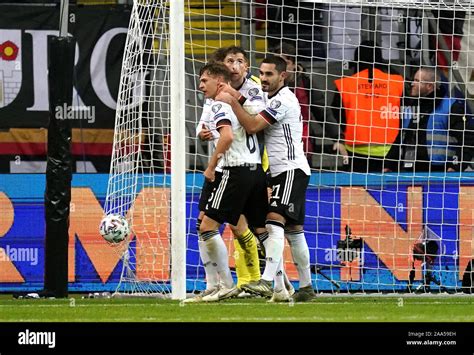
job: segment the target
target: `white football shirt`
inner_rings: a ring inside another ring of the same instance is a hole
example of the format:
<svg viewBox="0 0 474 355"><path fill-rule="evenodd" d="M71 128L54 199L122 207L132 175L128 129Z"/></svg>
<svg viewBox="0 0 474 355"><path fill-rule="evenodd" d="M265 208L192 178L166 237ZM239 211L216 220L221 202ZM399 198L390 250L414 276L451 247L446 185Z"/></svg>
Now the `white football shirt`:
<svg viewBox="0 0 474 355"><path fill-rule="evenodd" d="M310 168L304 152L302 137L302 133L303 129L300 105L298 99L288 87L284 86L276 93L270 97L265 93L266 108L259 114L271 125L264 130L265 142L268 154L271 175L275 176L283 172L295 169L301 169L306 175L310 175Z"/></svg>
<svg viewBox="0 0 474 355"><path fill-rule="evenodd" d="M256 114L265 109L264 93L263 93L259 84L250 78L246 78L238 91L244 96L246 100L242 107L250 114ZM214 100L207 98L204 103L203 110L198 124L196 127L196 138L202 130L204 124L210 130L213 137L213 147L215 150L215 145L219 137L219 133L216 128L211 109ZM222 166L222 160L220 160L216 170L219 171Z"/></svg>
<svg viewBox="0 0 474 355"><path fill-rule="evenodd" d="M264 93L262 91L260 85L250 78L245 78L245 79L242 85L238 90L246 100L242 107L250 114L256 114L265 109ZM196 135L197 137L202 130L203 125L210 129L213 136L214 141L219 138L219 134L213 125L211 108L213 101L212 99L205 99L200 120L196 128Z"/></svg>
<svg viewBox="0 0 474 355"><path fill-rule="evenodd" d="M260 85L256 82L250 78L246 78L241 86L238 90L242 96L247 100L243 103L243 107L246 111L248 113L252 115L258 114L260 112L265 109L264 93L263 92Z"/></svg>
<svg viewBox="0 0 474 355"><path fill-rule="evenodd" d="M249 135L240 124L230 105L219 101L214 101L211 107L211 111L213 115L212 119L214 122L216 129L218 129L224 126L231 126L233 133L233 141L229 149L228 149L220 160L219 167L233 167L254 165L261 163L260 150L258 144L257 138L255 134Z"/></svg>

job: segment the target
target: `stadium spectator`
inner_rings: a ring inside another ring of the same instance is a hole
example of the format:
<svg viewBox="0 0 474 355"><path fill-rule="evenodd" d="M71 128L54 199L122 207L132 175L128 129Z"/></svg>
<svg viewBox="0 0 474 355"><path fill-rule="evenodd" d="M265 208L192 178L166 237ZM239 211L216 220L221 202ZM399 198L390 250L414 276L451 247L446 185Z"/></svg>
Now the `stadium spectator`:
<svg viewBox="0 0 474 355"><path fill-rule="evenodd" d="M381 172L388 168L393 169L392 165L397 162L392 162L385 159L395 141L400 129L400 106L404 85L404 80L399 74L391 74L382 57L381 48L371 41L363 41L355 51L354 60L351 64L354 74L334 81L337 91L331 106L335 117L341 123L340 138L336 146L340 153L345 157L346 167L355 172Z"/></svg>
<svg viewBox="0 0 474 355"><path fill-rule="evenodd" d="M285 83L297 97L300 104L303 123L303 135L304 151L311 165L311 155L315 150L314 141L313 137L317 134L312 134L312 127L311 122L316 121L320 122L324 130L325 136L327 138L337 139L338 135L338 124L334 119L332 115L328 115L325 122L324 110L321 107L316 105L317 100L316 95L316 90L312 89L311 79L307 74L304 67L297 62L297 56L295 46L285 42L274 48L272 52L282 57L287 62L287 75Z"/></svg>
<svg viewBox="0 0 474 355"><path fill-rule="evenodd" d="M422 67L415 74L411 86L410 97L405 100L403 116L403 124L401 144L401 170L421 172L436 171L445 171L452 172L466 169L472 157L472 147L474 142L473 131L469 128L473 127L472 117L466 115L466 104L465 100L450 97L445 85L441 85L440 76L433 67Z"/></svg>

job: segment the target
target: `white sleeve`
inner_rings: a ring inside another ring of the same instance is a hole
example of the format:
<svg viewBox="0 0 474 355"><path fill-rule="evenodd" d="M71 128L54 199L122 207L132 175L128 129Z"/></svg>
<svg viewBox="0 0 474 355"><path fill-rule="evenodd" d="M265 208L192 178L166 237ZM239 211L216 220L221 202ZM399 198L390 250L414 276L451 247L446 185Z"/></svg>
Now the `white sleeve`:
<svg viewBox="0 0 474 355"><path fill-rule="evenodd" d="M232 118L229 113L230 108L228 105L221 102L216 102L212 105L211 112L212 110L213 120L217 129L218 129L224 125L228 125L232 126Z"/></svg>
<svg viewBox="0 0 474 355"><path fill-rule="evenodd" d="M266 106L264 110L259 113L269 124L273 124L285 118L287 112L289 108L285 103L279 100L279 97L274 99L270 100L268 106Z"/></svg>
<svg viewBox="0 0 474 355"><path fill-rule="evenodd" d="M203 128L204 123L205 125L204 110L201 115L200 120L196 127L196 137L198 137L201 132Z"/></svg>
<svg viewBox="0 0 474 355"><path fill-rule="evenodd" d="M255 86L246 91L243 95L246 99L242 106L246 112L252 115L255 115L265 109L265 102L263 96L263 92L260 88Z"/></svg>
<svg viewBox="0 0 474 355"><path fill-rule="evenodd" d="M247 100L242 106L245 111L249 114L252 115L256 115L262 111L266 108L264 104L259 104L257 105L250 103L249 104Z"/></svg>
<svg viewBox="0 0 474 355"><path fill-rule="evenodd" d="M212 111L211 110L211 103L207 99L204 104L202 113L198 124L196 127L196 137L198 137L203 128L203 125L207 125L208 130L210 125L209 123Z"/></svg>

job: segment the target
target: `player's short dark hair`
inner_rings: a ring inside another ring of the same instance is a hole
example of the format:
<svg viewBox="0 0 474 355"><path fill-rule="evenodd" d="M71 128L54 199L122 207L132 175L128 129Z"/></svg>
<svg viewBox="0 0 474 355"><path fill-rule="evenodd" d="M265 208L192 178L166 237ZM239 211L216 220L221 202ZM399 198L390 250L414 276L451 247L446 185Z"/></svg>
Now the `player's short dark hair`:
<svg viewBox="0 0 474 355"><path fill-rule="evenodd" d="M272 51L275 55L279 56L283 55L284 56L294 64L296 63L296 55L297 57L296 48L292 45L288 43L284 42L275 47Z"/></svg>
<svg viewBox="0 0 474 355"><path fill-rule="evenodd" d="M223 62L227 54L226 53L228 47L221 47L214 51L210 56L208 60L208 63Z"/></svg>
<svg viewBox="0 0 474 355"><path fill-rule="evenodd" d="M263 59L261 63L272 64L274 64L277 71L279 73L283 72L287 70L287 65L286 61L282 58L278 56L270 55L272 56L267 56L267 57Z"/></svg>
<svg viewBox="0 0 474 355"><path fill-rule="evenodd" d="M224 53L225 53L223 60L224 60L227 55L232 54L242 54L247 63L248 63L249 60L248 59L247 53L243 48L238 46L233 45L228 47L227 47Z"/></svg>
<svg viewBox="0 0 474 355"><path fill-rule="evenodd" d="M215 62L213 63L209 63L202 67L199 73L200 78L204 73L206 73L211 76L222 76L227 83L231 80L231 74L228 68L224 65L220 63Z"/></svg>

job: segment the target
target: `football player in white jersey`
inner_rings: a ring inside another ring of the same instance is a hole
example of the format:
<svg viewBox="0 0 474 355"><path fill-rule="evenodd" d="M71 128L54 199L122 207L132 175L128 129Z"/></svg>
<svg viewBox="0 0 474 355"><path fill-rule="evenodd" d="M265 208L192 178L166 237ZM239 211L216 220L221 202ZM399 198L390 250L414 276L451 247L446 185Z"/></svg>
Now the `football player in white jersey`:
<svg viewBox="0 0 474 355"><path fill-rule="evenodd" d="M211 57L210 62L220 62L225 64L231 73L230 85L248 99L245 105L246 112L257 113L264 109L263 94L257 78L247 75L248 67L248 59L245 51L241 47L231 46L218 49ZM258 280L260 276L259 258L255 236L249 228L246 219L242 216L237 226L233 229L235 253L235 264L239 287L250 282ZM214 123L211 108L214 100L206 98L199 123L196 128L196 135L203 141L217 142L219 135ZM200 302L204 296L217 292L218 284L218 274L209 260L207 250L204 242L199 239L198 244L201 257L206 273L207 289L197 297L186 301L191 302ZM203 217L206 204L211 194L214 183L205 180L199 202L199 214L196 226L198 231ZM253 229L258 238L265 238L268 233L264 227ZM216 167L216 184L221 180L221 168ZM294 292L292 285L286 277L288 288Z"/></svg>
<svg viewBox="0 0 474 355"><path fill-rule="evenodd" d="M200 225L199 235L201 242L205 244L205 249L210 262L217 270L221 284L217 294L203 296L202 301L216 301L236 296L240 291L233 282L228 263L227 250L219 232L219 228L222 223L228 222L232 230L236 231L241 215L245 215L250 225L256 228L265 229L265 216L261 213L267 209L265 174L261 166L261 157L256 135L249 135L238 121L229 105L218 101L213 101L211 107L212 121L219 133L219 137L204 175L207 181L214 182L218 165L222 170L222 175L219 182L214 184L211 194L205 206L205 214ZM230 73L226 66L216 63L205 65L201 70L199 88L204 94L206 98L214 99L220 83L227 83L230 79Z"/></svg>
<svg viewBox="0 0 474 355"><path fill-rule="evenodd" d="M280 57L272 56L264 59L260 66L260 77L262 88L266 95L266 108L254 117L247 113L240 104L242 100L233 89L222 84L222 90L216 99L230 104L239 121L249 134L253 134L263 130L265 134L265 144L268 151L270 165L272 194L265 226L270 234L264 244L266 251L266 267L260 281L242 286L244 290L266 296L273 294L273 298L277 300L284 300L288 298L281 275L284 238L288 240L292 252L293 260L297 268L300 285L299 292L294 296L295 301L308 301L314 298L315 294L312 285L311 278L309 252L303 229L305 213L305 196L310 176L310 169L303 150L301 110L298 99L284 83L286 75L286 62ZM272 286L273 279L275 283L273 290Z"/></svg>
<svg viewBox="0 0 474 355"><path fill-rule="evenodd" d="M187 299L183 302L202 302L204 297L216 294L219 288L219 277L216 269L209 259L206 243L203 242L199 236L199 230L202 219L204 216L205 207L209 198L211 195L214 184L219 182L222 175L220 167L217 167L215 176L216 178L214 182L204 181L201 192L198 205L199 209L199 214L197 218L196 227L198 235L198 247L200 256L205 270L206 282L206 289L198 295ZM212 143L214 148L219 136L219 134L215 127L211 114L212 114L211 108L213 100L209 98L205 98L202 112L199 123L196 127L196 136L203 141L208 141ZM212 55L208 62L222 62L225 57L225 52L226 48L223 47L216 50Z"/></svg>

